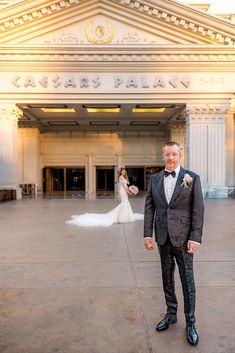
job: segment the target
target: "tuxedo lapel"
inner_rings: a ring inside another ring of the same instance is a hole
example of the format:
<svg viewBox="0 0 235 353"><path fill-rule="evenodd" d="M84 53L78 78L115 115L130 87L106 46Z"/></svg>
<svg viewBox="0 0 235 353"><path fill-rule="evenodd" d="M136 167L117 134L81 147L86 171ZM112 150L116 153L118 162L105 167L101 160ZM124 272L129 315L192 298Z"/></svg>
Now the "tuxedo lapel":
<svg viewBox="0 0 235 353"><path fill-rule="evenodd" d="M160 177L158 183L158 188L160 196L165 205L168 206L168 205L165 193L164 186L164 171L160 172Z"/></svg>
<svg viewBox="0 0 235 353"><path fill-rule="evenodd" d="M180 167L179 175L178 176L174 190L172 197L169 204L172 204L175 200L180 194L181 188L181 186L185 172L186 172L184 168Z"/></svg>

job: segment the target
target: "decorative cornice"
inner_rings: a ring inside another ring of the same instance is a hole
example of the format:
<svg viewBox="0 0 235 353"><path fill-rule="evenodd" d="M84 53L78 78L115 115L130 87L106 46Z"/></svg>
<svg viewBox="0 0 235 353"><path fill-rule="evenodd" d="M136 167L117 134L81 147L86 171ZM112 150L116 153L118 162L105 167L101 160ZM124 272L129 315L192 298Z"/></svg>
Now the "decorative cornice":
<svg viewBox="0 0 235 353"><path fill-rule="evenodd" d="M7 30L21 25L27 22L29 22L35 19L51 13L57 12L67 7L70 7L80 2L80 0L65 0L61 1L56 0L52 1L48 1L48 5L37 5L33 10L31 6L28 11L25 11L19 15L13 15L4 20L0 22L0 31L2 32Z"/></svg>
<svg viewBox="0 0 235 353"><path fill-rule="evenodd" d="M174 133L178 133L180 134L185 132L186 128L186 126L185 121L180 121L182 122L172 122L169 124L170 130L171 128L171 133L174 132ZM186 120L186 115L185 118Z"/></svg>
<svg viewBox="0 0 235 353"><path fill-rule="evenodd" d="M206 19L212 19L212 16L200 11L191 9L191 12L196 13L201 15L199 21L194 20L188 18L185 14L185 16L180 13L176 14L173 10L181 7L185 9L185 5L175 3L168 0L169 6L165 7L166 2L158 1L157 6L149 1L135 0L114 0L114 1L122 4L132 9L136 10L140 13L148 15L168 24L173 24L179 28L184 29L191 32L191 33L200 35L214 42L220 43L226 45L235 45L235 26L231 24L227 24L233 29L226 34L226 31L220 30L216 27L216 20L223 22L219 19L214 16L215 23L212 25L208 25ZM162 9L160 6L161 2L162 2ZM224 20L224 28L226 26ZM187 11L190 11L189 7Z"/></svg>
<svg viewBox="0 0 235 353"><path fill-rule="evenodd" d="M123 6L125 6L124 11L130 13L136 17L142 18L142 22L149 24L146 20L151 19L154 30L159 27L159 23L163 28L168 28L165 35L175 29L182 36L191 36L193 42L197 43L201 41L205 43L214 43L227 45L231 46L235 45L235 26L214 16L208 15L207 13L194 9L171 0L147 0L112 0L102 0L94 2L98 7L99 5L107 11L111 10L114 14L117 9L123 11ZM84 7L93 1L81 0L52 0L48 1L42 0L38 0L34 2L30 1L17 4L11 9L2 10L2 20L0 23L0 35L2 31L3 39L8 30L10 35L12 30L16 29L22 25L38 20L48 15L56 13L64 9L69 8L79 3ZM3 18L5 10L8 17ZM31 32L28 26L27 31ZM7 39L10 40L11 36ZM17 9L18 15L16 13Z"/></svg>
<svg viewBox="0 0 235 353"><path fill-rule="evenodd" d="M188 114L193 115L219 115L227 113L231 106L231 104L227 103L225 104L211 104L193 105L187 105L186 109Z"/></svg>
<svg viewBox="0 0 235 353"><path fill-rule="evenodd" d="M0 104L0 120L10 120L14 123L18 123L17 122L23 115L23 111L14 104Z"/></svg>
<svg viewBox="0 0 235 353"><path fill-rule="evenodd" d="M128 48L121 46L113 48L100 46L95 49L87 46L79 47L67 47L55 46L35 48L29 47L14 48L7 46L2 46L0 56L0 62L36 62L40 61L51 62L143 62L147 62L151 63L158 62L175 62L204 63L209 62L218 63L226 63L227 65L235 63L235 48L226 48L218 46L197 47L193 46L189 47L181 46L171 46L166 47L158 46L150 46L146 46L132 47Z"/></svg>

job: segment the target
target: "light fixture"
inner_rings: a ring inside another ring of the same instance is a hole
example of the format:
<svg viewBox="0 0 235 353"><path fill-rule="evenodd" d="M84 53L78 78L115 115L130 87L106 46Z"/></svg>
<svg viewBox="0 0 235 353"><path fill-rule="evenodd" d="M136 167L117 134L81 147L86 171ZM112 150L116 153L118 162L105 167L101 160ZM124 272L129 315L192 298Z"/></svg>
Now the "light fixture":
<svg viewBox="0 0 235 353"><path fill-rule="evenodd" d="M49 105L45 104L28 104L27 107L30 108L38 108L36 109L43 108L67 108L67 105L63 104L47 104Z"/></svg>
<svg viewBox="0 0 235 353"><path fill-rule="evenodd" d="M83 108L89 113L119 113L120 111L120 105L84 105Z"/></svg>
<svg viewBox="0 0 235 353"><path fill-rule="evenodd" d="M167 109L164 107L150 107L152 106L146 107L148 106L144 107L137 106L131 110L133 111L131 112L136 113L161 113L165 111Z"/></svg>
<svg viewBox="0 0 235 353"><path fill-rule="evenodd" d="M48 108L40 108L40 110L44 113L75 113L75 109L73 108L52 108L46 107Z"/></svg>
<svg viewBox="0 0 235 353"><path fill-rule="evenodd" d="M120 112L120 108L86 108L88 113L118 113Z"/></svg>

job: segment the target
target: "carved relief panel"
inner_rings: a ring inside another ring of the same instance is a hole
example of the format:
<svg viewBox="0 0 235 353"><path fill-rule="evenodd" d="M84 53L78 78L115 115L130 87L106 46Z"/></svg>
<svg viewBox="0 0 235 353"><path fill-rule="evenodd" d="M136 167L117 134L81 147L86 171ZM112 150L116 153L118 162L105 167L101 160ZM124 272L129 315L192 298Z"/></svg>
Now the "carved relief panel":
<svg viewBox="0 0 235 353"><path fill-rule="evenodd" d="M83 21L78 21L75 23L64 27L60 30L56 30L42 36L38 36L24 43L50 44L75 45L88 45L86 44L94 45L117 44L134 44L138 45L145 44L166 44L171 42L165 38L159 37L116 20L107 17L103 15L98 15Z"/></svg>

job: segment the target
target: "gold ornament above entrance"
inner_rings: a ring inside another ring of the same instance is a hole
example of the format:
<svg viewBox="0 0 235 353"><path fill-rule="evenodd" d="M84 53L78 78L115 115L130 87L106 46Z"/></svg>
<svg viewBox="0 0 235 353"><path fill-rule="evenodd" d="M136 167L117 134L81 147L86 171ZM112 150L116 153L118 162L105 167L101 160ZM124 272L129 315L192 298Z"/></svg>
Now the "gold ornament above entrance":
<svg viewBox="0 0 235 353"><path fill-rule="evenodd" d="M108 44L112 41L115 31L111 23L109 22L107 22L107 26L101 25L94 26L93 23L94 22L91 22L86 30L86 35L89 42L93 44Z"/></svg>

